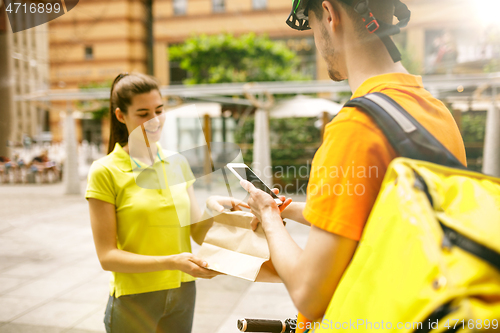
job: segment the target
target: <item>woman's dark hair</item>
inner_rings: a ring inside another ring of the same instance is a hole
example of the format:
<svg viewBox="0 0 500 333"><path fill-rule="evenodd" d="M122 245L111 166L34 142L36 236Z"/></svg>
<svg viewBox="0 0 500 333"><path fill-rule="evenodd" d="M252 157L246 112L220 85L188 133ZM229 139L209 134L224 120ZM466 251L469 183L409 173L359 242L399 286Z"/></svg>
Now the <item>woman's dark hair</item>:
<svg viewBox="0 0 500 333"><path fill-rule="evenodd" d="M118 143L122 146L127 144L129 134L125 124L118 120L115 113L116 108L119 108L123 114L127 114L128 108L132 103L132 98L136 95L146 93L155 90L159 91L159 82L154 78L147 75L136 73L129 74L127 73L120 73L115 79L111 87L110 100L110 117L111 121L110 126L110 135L108 149L108 154L112 152L116 143Z"/></svg>

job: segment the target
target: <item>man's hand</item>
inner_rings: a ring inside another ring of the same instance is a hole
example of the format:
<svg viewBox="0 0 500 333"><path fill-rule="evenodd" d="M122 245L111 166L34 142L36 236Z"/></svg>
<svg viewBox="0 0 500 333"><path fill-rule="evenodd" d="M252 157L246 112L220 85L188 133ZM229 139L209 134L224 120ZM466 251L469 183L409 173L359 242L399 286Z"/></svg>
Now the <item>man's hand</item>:
<svg viewBox="0 0 500 333"><path fill-rule="evenodd" d="M286 198L285 196L278 196L278 197L283 203L282 205L278 206L278 208L280 211L281 214L292 202L292 200L291 198L287 199ZM251 223L251 227L254 232L260 222L258 218L256 217L254 217ZM275 188L271 190L277 195L278 195L279 191L277 188Z"/></svg>
<svg viewBox="0 0 500 333"><path fill-rule="evenodd" d="M268 194L258 189L252 184L247 181L243 180L239 182L245 190L250 193L250 199L248 200L248 204L252 212L256 216L252 222L252 229L255 230L259 222L259 221L263 222L263 215L267 214L272 215L276 215L280 216L281 212L292 202L291 198L286 199L285 196L279 196L279 198L283 203L282 205L278 206L272 197ZM279 194L279 189L273 189L274 194ZM263 223L263 227L265 231L265 227Z"/></svg>

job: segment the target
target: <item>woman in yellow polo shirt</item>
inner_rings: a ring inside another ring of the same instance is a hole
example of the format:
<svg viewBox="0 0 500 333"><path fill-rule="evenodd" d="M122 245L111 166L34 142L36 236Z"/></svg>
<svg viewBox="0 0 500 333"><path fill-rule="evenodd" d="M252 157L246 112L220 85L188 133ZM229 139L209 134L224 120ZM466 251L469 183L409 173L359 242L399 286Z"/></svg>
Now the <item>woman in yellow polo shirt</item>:
<svg viewBox="0 0 500 333"><path fill-rule="evenodd" d="M207 223L189 224L200 220L201 214L195 200L193 188L194 177L186 160L181 156L167 161L158 142L164 122L163 103L157 82L154 78L140 74L120 74L115 80L111 89L110 104L111 126L108 155L94 162L89 173L86 197L89 202L91 223L97 254L102 268L113 272L110 284L110 295L104 320L107 332L131 333L144 332L162 332L191 333L195 298L194 277L211 278L218 274L206 268L207 263L191 254L190 235L197 243L201 243L208 229ZM144 188L134 177L134 169L153 164L182 171L186 186L175 186L175 193L165 186L159 189ZM128 141L130 132L141 126L149 141L150 149L141 156L130 157ZM231 204L224 198L212 199L214 207Z"/></svg>

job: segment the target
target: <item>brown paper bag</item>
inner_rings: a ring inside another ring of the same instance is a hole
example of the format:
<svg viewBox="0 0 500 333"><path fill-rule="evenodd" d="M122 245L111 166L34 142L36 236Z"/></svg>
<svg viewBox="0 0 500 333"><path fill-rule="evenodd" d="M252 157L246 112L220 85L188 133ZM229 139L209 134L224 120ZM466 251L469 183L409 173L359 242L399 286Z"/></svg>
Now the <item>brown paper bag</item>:
<svg viewBox="0 0 500 333"><path fill-rule="evenodd" d="M253 218L251 213L240 211L233 212L223 212L213 218L214 222L212 227L208 232L197 256L205 260L209 264L208 268L229 275L242 278L251 281L255 281L263 264L269 260L270 256L270 252L264 232L260 224L255 231L251 230L250 224Z"/></svg>

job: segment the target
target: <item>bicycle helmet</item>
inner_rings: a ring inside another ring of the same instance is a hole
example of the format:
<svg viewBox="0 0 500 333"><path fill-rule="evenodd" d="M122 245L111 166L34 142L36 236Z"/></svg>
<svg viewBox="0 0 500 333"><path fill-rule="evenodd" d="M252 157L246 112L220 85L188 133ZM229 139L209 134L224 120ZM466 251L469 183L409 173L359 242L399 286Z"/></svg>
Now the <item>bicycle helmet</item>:
<svg viewBox="0 0 500 333"><path fill-rule="evenodd" d="M386 47L394 62L401 61L401 54L392 40L390 36L400 33L401 29L407 26L408 22L410 21L411 13L407 6L399 0L394 0L395 10L394 14L397 18L399 22L394 25L385 23L376 19L369 7L369 0L338 0L352 7L361 17L369 33L374 33L382 40ZM308 5L311 0L294 0L291 12L286 22L293 29L302 31L310 29L308 18Z"/></svg>

